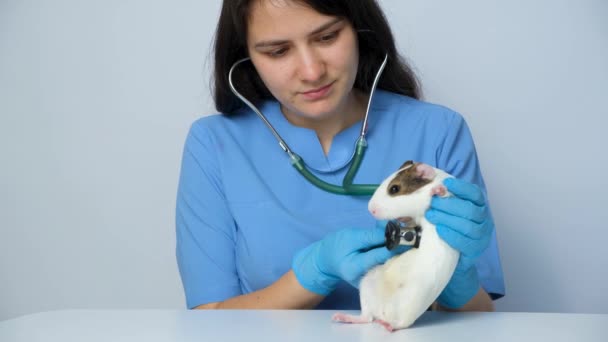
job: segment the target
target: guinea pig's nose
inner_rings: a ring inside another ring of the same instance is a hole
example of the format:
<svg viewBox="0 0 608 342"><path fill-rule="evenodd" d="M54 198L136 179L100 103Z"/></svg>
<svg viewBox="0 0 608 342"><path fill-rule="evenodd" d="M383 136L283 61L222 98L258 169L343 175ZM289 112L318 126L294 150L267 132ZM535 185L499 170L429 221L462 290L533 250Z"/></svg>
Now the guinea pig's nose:
<svg viewBox="0 0 608 342"><path fill-rule="evenodd" d="M369 212L373 215L371 216L377 217L380 211L376 206L370 203L370 204L368 208Z"/></svg>

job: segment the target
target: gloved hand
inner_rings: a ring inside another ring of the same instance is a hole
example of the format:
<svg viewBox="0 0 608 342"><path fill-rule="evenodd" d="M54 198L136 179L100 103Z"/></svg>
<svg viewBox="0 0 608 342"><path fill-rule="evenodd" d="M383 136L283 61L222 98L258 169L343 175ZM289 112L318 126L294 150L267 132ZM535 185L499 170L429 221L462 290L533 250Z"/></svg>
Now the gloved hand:
<svg viewBox="0 0 608 342"><path fill-rule="evenodd" d="M443 183L454 196L445 198L433 197L430 208L426 213L427 220L435 225L439 236L452 247L460 252L458 264L452 277L438 299L440 305L450 308L457 308L461 307L473 298L478 291L480 286L475 261L489 245L494 227L494 223L490 216L484 194L477 185L453 178L447 178Z"/></svg>
<svg viewBox="0 0 608 342"><path fill-rule="evenodd" d="M385 229L386 221L378 221L375 227L370 229L362 228L347 228L328 234L325 238L310 245L297 253L292 261L292 268L300 284L309 291L325 296L332 292L336 287L340 280L345 280L357 289L362 276L373 267L383 263L397 254L404 252L408 248L396 248L390 252L385 246Z"/></svg>

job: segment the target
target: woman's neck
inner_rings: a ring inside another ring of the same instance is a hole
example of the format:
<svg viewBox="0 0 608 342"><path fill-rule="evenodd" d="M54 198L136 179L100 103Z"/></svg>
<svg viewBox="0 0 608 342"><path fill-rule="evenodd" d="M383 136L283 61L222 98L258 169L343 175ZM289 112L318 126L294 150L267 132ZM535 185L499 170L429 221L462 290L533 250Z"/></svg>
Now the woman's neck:
<svg viewBox="0 0 608 342"><path fill-rule="evenodd" d="M340 108L334 113L326 118L316 119L309 119L293 114L288 116L284 110L282 111L289 122L297 126L311 129L315 131L324 151L325 155L329 153L333 139L338 133L350 127L357 122L364 118L367 104L368 95L357 90L353 89L350 96L345 105Z"/></svg>

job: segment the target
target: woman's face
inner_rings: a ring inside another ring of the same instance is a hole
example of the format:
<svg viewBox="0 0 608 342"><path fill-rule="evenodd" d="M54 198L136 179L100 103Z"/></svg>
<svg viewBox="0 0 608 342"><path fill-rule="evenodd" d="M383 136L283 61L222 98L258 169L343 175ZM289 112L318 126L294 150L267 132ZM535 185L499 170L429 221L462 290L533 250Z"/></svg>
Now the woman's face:
<svg viewBox="0 0 608 342"><path fill-rule="evenodd" d="M323 15L304 5L288 1L263 1L252 1L248 27L247 41L249 54L255 67L268 89L282 105L282 110L290 121L307 126L307 122L322 122L340 115L350 115L359 109L352 90L358 68L358 50L356 34L351 24L345 19Z"/></svg>

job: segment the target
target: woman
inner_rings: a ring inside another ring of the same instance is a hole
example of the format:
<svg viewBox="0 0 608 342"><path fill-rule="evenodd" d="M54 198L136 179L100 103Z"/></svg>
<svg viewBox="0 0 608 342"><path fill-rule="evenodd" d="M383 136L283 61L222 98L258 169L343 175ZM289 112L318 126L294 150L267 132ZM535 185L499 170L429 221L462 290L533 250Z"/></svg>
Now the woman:
<svg viewBox="0 0 608 342"><path fill-rule="evenodd" d="M206 116L193 123L185 144L177 202L177 258L189 308L265 308L288 309L308 308L359 309L358 280L372 267L395 255L384 247L384 228L366 211L369 197L337 195L313 186L294 169L273 135L255 113L230 91L228 73L236 62L246 57L251 59L234 67L233 84L245 98L257 105L293 151L300 155L313 174L329 183L342 184L365 113L375 74L387 54L388 61L372 100L367 130L368 150L354 182L377 185L407 159L423 162L444 170L458 178L445 186L456 196L448 199L434 198L427 216L447 243L462 253L457 269L437 303L440 308L462 310L492 310L492 300L505 294L491 216L472 138L463 117L447 108L419 101L419 88L412 72L398 56L390 29L382 12L375 1L270 1L225 0L217 28L215 44L215 104L221 115Z"/></svg>

